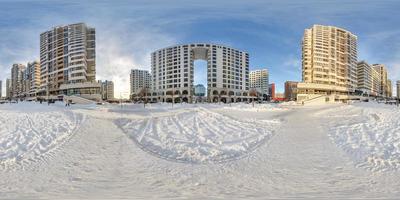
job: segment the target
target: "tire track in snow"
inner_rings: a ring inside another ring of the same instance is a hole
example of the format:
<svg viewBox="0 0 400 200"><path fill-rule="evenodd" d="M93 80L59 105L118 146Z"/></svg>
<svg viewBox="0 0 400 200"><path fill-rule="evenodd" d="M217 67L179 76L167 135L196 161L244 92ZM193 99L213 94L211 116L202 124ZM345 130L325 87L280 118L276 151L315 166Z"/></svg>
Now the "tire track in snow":
<svg viewBox="0 0 400 200"><path fill-rule="evenodd" d="M247 155L271 138L275 130L280 124L278 121L264 121L261 123L254 121L240 121L212 111L202 108L196 108L186 112L180 112L169 116L153 117L146 119L127 119L123 118L115 120L115 124L123 130L130 138L134 140L141 149L158 157L177 162L200 163L217 162L224 162L238 159Z"/></svg>

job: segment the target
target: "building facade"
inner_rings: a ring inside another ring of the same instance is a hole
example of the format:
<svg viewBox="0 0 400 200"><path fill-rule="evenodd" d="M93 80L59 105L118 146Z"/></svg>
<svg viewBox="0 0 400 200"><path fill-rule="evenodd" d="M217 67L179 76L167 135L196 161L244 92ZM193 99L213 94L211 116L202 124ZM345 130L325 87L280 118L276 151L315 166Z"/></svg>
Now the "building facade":
<svg viewBox="0 0 400 200"><path fill-rule="evenodd" d="M302 82L298 84L298 100L305 100L323 95L335 95L336 99L348 99L350 94L354 93L357 86L357 36L344 29L331 26L314 25L312 28L305 30L302 42Z"/></svg>
<svg viewBox="0 0 400 200"><path fill-rule="evenodd" d="M152 97L153 101L171 102L177 102L181 101L188 102L192 102L194 95L194 61L199 59L207 61L207 97L209 102L217 102L219 101L226 102L247 101L249 97L249 57L248 53L222 45L212 44L197 43L193 44L178 45L158 50L151 54L152 86Z"/></svg>
<svg viewBox="0 0 400 200"><path fill-rule="evenodd" d="M102 100L113 100L114 98L114 83L112 81L108 81L106 80L104 81L98 81L101 85L100 91L102 98Z"/></svg>
<svg viewBox="0 0 400 200"><path fill-rule="evenodd" d="M205 86L201 84L196 84L198 85L195 85L194 95L196 96L205 97L206 95L206 90Z"/></svg>
<svg viewBox="0 0 400 200"><path fill-rule="evenodd" d="M145 90L151 90L152 82L152 77L148 70L144 70L136 69L132 69L130 75L130 93L131 99L135 98L135 97L139 96L140 93Z"/></svg>
<svg viewBox="0 0 400 200"><path fill-rule="evenodd" d="M24 88L24 72L26 68L26 66L22 64L13 64L12 68L11 69L11 89L10 94L12 98L21 98L23 94Z"/></svg>
<svg viewBox="0 0 400 200"><path fill-rule="evenodd" d="M45 32L40 35L40 50L41 82L40 87L42 94L47 92L47 95L78 95L93 99L100 98L99 87L95 80L96 70L95 29L82 23L54 27L50 30Z"/></svg>
<svg viewBox="0 0 400 200"><path fill-rule="evenodd" d="M38 61L28 62L24 75L25 82L24 87L25 87L24 90L26 97L36 97L38 92L40 88L41 81L40 66L40 62Z"/></svg>
<svg viewBox="0 0 400 200"><path fill-rule="evenodd" d="M379 86L380 86L379 90L379 94L378 95L382 97L387 97L389 96L389 92L388 77L388 73L385 65L381 64L373 64L373 67L376 71L380 78L380 82Z"/></svg>
<svg viewBox="0 0 400 200"><path fill-rule="evenodd" d="M396 83L397 88L396 86L397 90L396 91L397 93L396 94L398 99L400 99L400 81L399 79Z"/></svg>
<svg viewBox="0 0 400 200"><path fill-rule="evenodd" d="M269 83L269 96L271 100L275 99L275 93L276 95L275 87L275 83L271 83L270 85Z"/></svg>
<svg viewBox="0 0 400 200"><path fill-rule="evenodd" d="M11 91L12 90L11 85L11 79L6 79L6 99L11 99L12 98Z"/></svg>
<svg viewBox="0 0 400 200"><path fill-rule="evenodd" d="M368 96L372 95L376 95L376 91L373 91L373 84L377 84L373 82L373 74L374 68L366 62L364 61L362 61L357 64L357 89L362 95L366 95Z"/></svg>
<svg viewBox="0 0 400 200"><path fill-rule="evenodd" d="M0 98L4 97L1 95L3 95L2 92L2 81L0 79Z"/></svg>
<svg viewBox="0 0 400 200"><path fill-rule="evenodd" d="M262 95L260 96L265 96L269 94L268 90L269 86L269 74L267 69L263 69L259 70L255 70L250 72L249 77L250 83L250 87L251 89L255 89L257 92L258 93Z"/></svg>
<svg viewBox="0 0 400 200"><path fill-rule="evenodd" d="M292 81L286 81L285 84L285 88L284 97L286 101L296 101L297 99L297 86L298 82Z"/></svg>

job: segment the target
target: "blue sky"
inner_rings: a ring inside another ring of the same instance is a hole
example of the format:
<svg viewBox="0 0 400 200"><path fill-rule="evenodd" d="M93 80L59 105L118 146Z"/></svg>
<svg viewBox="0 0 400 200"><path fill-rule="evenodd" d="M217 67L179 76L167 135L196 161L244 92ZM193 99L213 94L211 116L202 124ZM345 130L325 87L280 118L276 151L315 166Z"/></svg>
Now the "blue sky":
<svg viewBox="0 0 400 200"><path fill-rule="evenodd" d="M205 0L200 1L182 0L129 0L88 0L84 1L72 0L65 1L51 0L0 0L0 79L4 80L10 76L10 68L13 63L25 63L39 58L39 34L54 26L82 22L95 27L97 31L97 79L106 79L115 81L116 95L126 96L129 90L129 70L133 68L150 69L150 52L170 45L197 42L209 42L223 44L246 51L250 54L250 69L267 68L270 72L270 81L277 83L278 91L283 92L283 83L287 80L301 80L301 39L305 28L309 28L314 24L331 25L345 28L358 36L358 52L359 60L365 60L370 63L381 63L388 66L390 79L400 80L400 11L400 2L396 0L324 0L303 0L265 0L231 1Z"/></svg>

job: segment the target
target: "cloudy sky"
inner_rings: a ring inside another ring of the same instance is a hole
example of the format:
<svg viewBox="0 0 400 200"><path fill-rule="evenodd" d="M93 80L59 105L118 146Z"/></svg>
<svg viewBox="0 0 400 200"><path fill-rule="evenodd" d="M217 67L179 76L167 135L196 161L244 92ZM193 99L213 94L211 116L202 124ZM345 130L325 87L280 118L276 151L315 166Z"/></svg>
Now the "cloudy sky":
<svg viewBox="0 0 400 200"><path fill-rule="evenodd" d="M249 52L251 69L268 68L270 72L270 81L277 83L278 91L283 92L283 83L287 80L301 80L301 39L305 28L310 28L313 24L332 25L347 29L358 36L359 60L365 60L370 63L382 63L388 66L391 80L400 80L400 11L400 2L396 0L324 0L249 0L245 1L225 0L203 0L199 1L183 0L87 0L83 1L73 0L0 0L0 79L4 80L10 76L10 68L13 63L26 63L39 58L39 34L54 26L80 22L84 22L97 29L97 79L113 80L115 84L116 96L129 94L129 71L133 68L150 69L150 53L157 49L176 44L199 42L209 42L223 44ZM205 74L201 73L204 63L200 63L195 67L196 81L204 82Z"/></svg>

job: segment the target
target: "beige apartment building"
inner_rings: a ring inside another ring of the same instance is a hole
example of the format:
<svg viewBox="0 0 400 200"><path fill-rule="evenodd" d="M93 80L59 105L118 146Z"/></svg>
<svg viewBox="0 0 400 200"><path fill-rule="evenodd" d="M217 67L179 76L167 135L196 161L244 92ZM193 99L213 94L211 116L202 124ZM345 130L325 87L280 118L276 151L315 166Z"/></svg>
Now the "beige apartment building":
<svg viewBox="0 0 400 200"><path fill-rule="evenodd" d="M40 35L40 54L41 76L41 94L45 94L54 96L63 95L77 95L85 98L98 100L101 98L100 93L100 85L95 81L96 65L95 59L96 55L95 46L95 29L82 23L68 25L55 27L50 30L45 32Z"/></svg>
<svg viewBox="0 0 400 200"><path fill-rule="evenodd" d="M298 101L303 101L314 98L325 96L334 100L348 99L350 94L354 93L357 86L357 36L344 29L332 26L315 25L311 28L305 30L302 42L302 82L297 85L298 91L297 97Z"/></svg>
<svg viewBox="0 0 400 200"><path fill-rule="evenodd" d="M376 70L380 77L380 81L379 96L386 97L392 96L391 95L391 82L388 78L388 74L386 66L382 64L374 64L373 66L375 70Z"/></svg>

